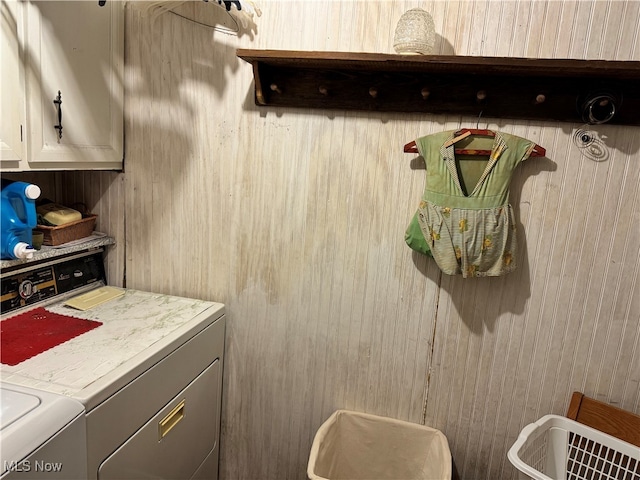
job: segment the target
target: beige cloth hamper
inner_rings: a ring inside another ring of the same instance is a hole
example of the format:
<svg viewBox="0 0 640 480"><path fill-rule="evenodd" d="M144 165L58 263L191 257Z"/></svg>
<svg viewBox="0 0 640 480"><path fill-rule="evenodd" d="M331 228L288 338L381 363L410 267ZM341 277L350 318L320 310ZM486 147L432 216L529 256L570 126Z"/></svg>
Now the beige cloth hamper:
<svg viewBox="0 0 640 480"><path fill-rule="evenodd" d="M451 455L447 440L443 433L430 427L394 419L346 410L337 410L320 427L315 435L310 454L307 471L310 480L449 480L451 476Z"/></svg>

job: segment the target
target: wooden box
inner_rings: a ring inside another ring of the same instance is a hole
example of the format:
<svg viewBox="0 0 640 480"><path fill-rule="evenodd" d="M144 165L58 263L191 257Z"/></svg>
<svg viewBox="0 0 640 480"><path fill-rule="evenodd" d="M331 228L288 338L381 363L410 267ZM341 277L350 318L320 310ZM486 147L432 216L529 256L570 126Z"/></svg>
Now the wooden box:
<svg viewBox="0 0 640 480"><path fill-rule="evenodd" d="M41 225L37 225L34 230L44 233L43 245L56 246L89 236L93 233L97 217L97 215L91 214L83 214L83 219L63 225L53 227Z"/></svg>

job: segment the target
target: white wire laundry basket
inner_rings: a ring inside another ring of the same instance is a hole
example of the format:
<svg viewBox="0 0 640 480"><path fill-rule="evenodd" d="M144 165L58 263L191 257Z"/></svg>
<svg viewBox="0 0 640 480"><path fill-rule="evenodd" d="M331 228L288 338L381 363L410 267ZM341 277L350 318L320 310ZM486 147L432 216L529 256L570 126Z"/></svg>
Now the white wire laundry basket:
<svg viewBox="0 0 640 480"><path fill-rule="evenodd" d="M561 416L547 415L535 422L524 427L517 440L508 452L508 459L520 472L520 479L549 480L640 480L640 448L587 426Z"/></svg>

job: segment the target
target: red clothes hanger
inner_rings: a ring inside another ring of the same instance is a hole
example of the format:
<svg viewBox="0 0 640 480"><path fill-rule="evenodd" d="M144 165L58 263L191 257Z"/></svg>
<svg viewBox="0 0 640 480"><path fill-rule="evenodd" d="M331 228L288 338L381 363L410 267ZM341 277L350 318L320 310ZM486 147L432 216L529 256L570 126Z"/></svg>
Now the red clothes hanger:
<svg viewBox="0 0 640 480"><path fill-rule="evenodd" d="M451 145L462 139L472 135L495 137L495 132L485 129L472 129L464 128L456 132L456 136L444 145L447 146ZM460 155L469 155L488 156L492 153L491 150L463 149L455 149L455 154ZM546 155L546 150L542 147L536 144L530 155L532 157L542 157ZM404 146L404 153L419 153L415 141L411 141Z"/></svg>

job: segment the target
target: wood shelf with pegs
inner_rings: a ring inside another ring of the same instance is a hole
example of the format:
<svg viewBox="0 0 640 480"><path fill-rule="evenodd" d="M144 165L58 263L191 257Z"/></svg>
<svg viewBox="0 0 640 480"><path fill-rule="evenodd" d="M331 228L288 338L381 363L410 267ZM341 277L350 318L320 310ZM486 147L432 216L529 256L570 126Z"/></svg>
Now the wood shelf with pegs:
<svg viewBox="0 0 640 480"><path fill-rule="evenodd" d="M631 125L640 125L640 61L621 61L458 56L413 56L365 53L237 49L237 56L253 66L255 101L258 106L322 109L460 115L534 120Z"/></svg>

